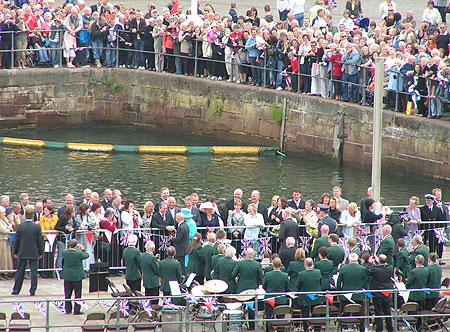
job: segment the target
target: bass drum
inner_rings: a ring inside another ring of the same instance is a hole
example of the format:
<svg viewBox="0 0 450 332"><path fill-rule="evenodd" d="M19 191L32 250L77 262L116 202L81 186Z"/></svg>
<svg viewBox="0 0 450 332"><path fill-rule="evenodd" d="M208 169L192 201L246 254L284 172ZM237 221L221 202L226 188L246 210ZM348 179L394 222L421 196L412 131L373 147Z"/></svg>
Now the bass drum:
<svg viewBox="0 0 450 332"><path fill-rule="evenodd" d="M224 310L222 320L223 320L222 327L222 332L239 332L243 331L244 317L244 312L241 310L237 309L235 310Z"/></svg>

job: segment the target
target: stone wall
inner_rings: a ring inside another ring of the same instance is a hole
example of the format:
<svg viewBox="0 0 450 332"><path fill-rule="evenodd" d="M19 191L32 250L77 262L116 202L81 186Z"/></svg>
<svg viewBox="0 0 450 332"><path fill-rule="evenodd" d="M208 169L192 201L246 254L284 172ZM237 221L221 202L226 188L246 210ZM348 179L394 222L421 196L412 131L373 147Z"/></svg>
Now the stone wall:
<svg viewBox="0 0 450 332"><path fill-rule="evenodd" d="M137 124L163 129L190 132L235 140L250 144L279 146L280 125L277 121L281 111L283 98L287 99L287 118L285 132L285 152L293 154L314 154L351 164L370 165L372 144L372 109L351 104L284 92L189 77L122 69L36 69L0 71L0 126L4 128L28 126L66 126L102 122ZM450 179L449 153L450 137L450 122L431 120L390 112L383 112L383 167L439 178ZM344 127L338 129L342 121Z"/></svg>

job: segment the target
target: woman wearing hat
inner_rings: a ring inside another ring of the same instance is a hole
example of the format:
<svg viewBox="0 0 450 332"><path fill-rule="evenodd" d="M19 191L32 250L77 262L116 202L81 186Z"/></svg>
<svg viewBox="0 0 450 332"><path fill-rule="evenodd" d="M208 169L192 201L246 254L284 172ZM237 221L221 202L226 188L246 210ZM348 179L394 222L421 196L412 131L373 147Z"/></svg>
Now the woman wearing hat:
<svg viewBox="0 0 450 332"><path fill-rule="evenodd" d="M218 215L215 211L215 208L212 202L208 201L201 204L199 209L200 211L201 226L204 227L220 227L220 219Z"/></svg>

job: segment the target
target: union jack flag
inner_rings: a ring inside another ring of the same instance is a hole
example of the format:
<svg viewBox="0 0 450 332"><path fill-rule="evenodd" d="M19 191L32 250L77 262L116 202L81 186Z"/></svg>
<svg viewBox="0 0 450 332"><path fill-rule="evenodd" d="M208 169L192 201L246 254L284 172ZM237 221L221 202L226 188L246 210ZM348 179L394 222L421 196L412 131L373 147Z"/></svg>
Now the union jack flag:
<svg viewBox="0 0 450 332"><path fill-rule="evenodd" d="M112 303L108 302L105 300L99 300L98 302L104 305L109 308L110 308L114 305Z"/></svg>
<svg viewBox="0 0 450 332"><path fill-rule="evenodd" d="M204 302L204 305L212 312L216 310L217 308L217 306L215 302L213 297L205 297L203 298Z"/></svg>
<svg viewBox="0 0 450 332"><path fill-rule="evenodd" d="M425 230L417 230L415 231L414 232L414 236L417 235L421 235L419 236L423 237L424 231Z"/></svg>
<svg viewBox="0 0 450 332"><path fill-rule="evenodd" d="M162 298L163 304L164 305L170 307L172 309L176 309L176 306L172 303L171 298Z"/></svg>
<svg viewBox="0 0 450 332"><path fill-rule="evenodd" d="M58 311L62 314L66 314L65 305L64 301L53 301L53 303Z"/></svg>
<svg viewBox="0 0 450 332"><path fill-rule="evenodd" d="M160 238L160 242L159 251L166 251L170 245L170 236L165 236L161 235Z"/></svg>
<svg viewBox="0 0 450 332"><path fill-rule="evenodd" d="M371 247L370 249L370 244L368 238L368 236L363 236L359 238L361 247L361 250L366 251L370 251Z"/></svg>
<svg viewBox="0 0 450 332"><path fill-rule="evenodd" d="M438 239L438 243L443 243L448 241L447 235L445 233L445 228L436 228L432 230L434 231L437 241Z"/></svg>
<svg viewBox="0 0 450 332"><path fill-rule="evenodd" d="M84 308L88 309L88 306L86 302L81 300L78 300L74 301L74 302Z"/></svg>
<svg viewBox="0 0 450 332"><path fill-rule="evenodd" d="M195 296L191 294L187 294L186 297L186 301L191 304L193 305L198 304L198 300Z"/></svg>
<svg viewBox="0 0 450 332"><path fill-rule="evenodd" d="M375 247L379 247L381 243L381 242L384 238L382 234L376 234L375 237Z"/></svg>
<svg viewBox="0 0 450 332"><path fill-rule="evenodd" d="M271 239L270 237L260 238L261 250L261 254L269 254L272 252L271 249Z"/></svg>
<svg viewBox="0 0 450 332"><path fill-rule="evenodd" d="M338 243L338 245L342 247L344 249L345 255L348 255L350 251L346 243L347 242L347 238L339 238Z"/></svg>
<svg viewBox="0 0 450 332"><path fill-rule="evenodd" d="M127 246L128 244L129 237L132 233L132 231L123 231L121 232L120 243L122 245Z"/></svg>
<svg viewBox="0 0 450 332"><path fill-rule="evenodd" d="M25 313L23 308L23 304L21 303L12 303L13 306L15 311L20 314L21 317L24 318L25 318Z"/></svg>
<svg viewBox="0 0 450 332"><path fill-rule="evenodd" d="M128 300L120 300L120 309L119 309L122 314L126 317L129 315L129 304Z"/></svg>
<svg viewBox="0 0 450 332"><path fill-rule="evenodd" d="M44 305L44 302L33 302L33 303L38 311L39 312L44 316L46 316L46 309Z"/></svg>
<svg viewBox="0 0 450 332"><path fill-rule="evenodd" d="M151 301L149 300L140 300L140 303L142 307L147 313L149 315L153 314L152 313Z"/></svg>
<svg viewBox="0 0 450 332"><path fill-rule="evenodd" d="M331 7L335 9L339 6L338 5L336 1L334 0L329 0L329 2L328 2Z"/></svg>
<svg viewBox="0 0 450 332"><path fill-rule="evenodd" d="M299 247L306 251L309 239L309 237L304 237L300 236L299 239Z"/></svg>
<svg viewBox="0 0 450 332"><path fill-rule="evenodd" d="M150 240L151 242L151 234L149 233L142 233L143 237L143 239L144 247Z"/></svg>
<svg viewBox="0 0 450 332"><path fill-rule="evenodd" d="M246 253L247 249L252 248L251 243L251 241L249 240L241 240L241 254L243 257Z"/></svg>

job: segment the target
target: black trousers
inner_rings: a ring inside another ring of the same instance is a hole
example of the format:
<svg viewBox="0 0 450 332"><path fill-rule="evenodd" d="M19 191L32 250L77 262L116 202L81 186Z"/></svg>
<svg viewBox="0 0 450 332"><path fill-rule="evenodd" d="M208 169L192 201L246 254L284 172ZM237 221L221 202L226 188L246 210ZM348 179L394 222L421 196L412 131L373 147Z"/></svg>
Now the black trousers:
<svg viewBox="0 0 450 332"><path fill-rule="evenodd" d="M145 296L148 297L159 296L159 287L154 287L156 288L145 288ZM153 304L157 305L159 300L159 298L155 299L153 299L151 300L151 304Z"/></svg>
<svg viewBox="0 0 450 332"><path fill-rule="evenodd" d="M129 286L133 292L138 291L140 292L141 290L141 279L133 280L128 280L127 278L126 283Z"/></svg>
<svg viewBox="0 0 450 332"><path fill-rule="evenodd" d="M185 257L187 256L176 256L176 260L181 263L181 269L182 275L186 276L186 264L185 266L186 262L186 258Z"/></svg>
<svg viewBox="0 0 450 332"><path fill-rule="evenodd" d="M82 281L72 281L64 280L64 291L65 299L70 299L73 291L75 294L75 299L80 298L81 298L82 288ZM72 311L72 301L66 301L65 303L65 307L66 313L71 313ZM74 313L80 313L81 306L75 302L74 307Z"/></svg>
<svg viewBox="0 0 450 332"><path fill-rule="evenodd" d="M25 270L28 262L31 270L31 280L30 295L34 295L36 291L37 287L37 279L38 259L22 259L18 258L18 266L17 271L15 275L15 283L13 289L13 294L19 294L21 290L24 278Z"/></svg>
<svg viewBox="0 0 450 332"><path fill-rule="evenodd" d="M376 331L378 332L382 332L383 330L383 318L379 318L376 316L384 316L391 315L391 296L387 297L386 298L383 294L382 296L373 298L374 307L375 315ZM386 328L388 332L392 332L393 331L392 320L391 318L385 318L386 324Z"/></svg>
<svg viewBox="0 0 450 332"><path fill-rule="evenodd" d="M434 298L427 298L425 302L425 309L428 310L432 310L434 306L435 306L439 299L438 297Z"/></svg>

